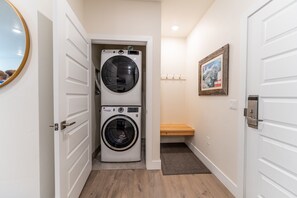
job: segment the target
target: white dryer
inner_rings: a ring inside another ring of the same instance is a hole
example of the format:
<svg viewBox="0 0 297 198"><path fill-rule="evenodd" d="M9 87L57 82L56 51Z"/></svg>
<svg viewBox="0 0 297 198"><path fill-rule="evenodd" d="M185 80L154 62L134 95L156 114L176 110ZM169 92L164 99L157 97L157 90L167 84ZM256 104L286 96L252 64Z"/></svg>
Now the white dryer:
<svg viewBox="0 0 297 198"><path fill-rule="evenodd" d="M137 106L131 106L127 107L121 106L102 106L101 123L101 162L122 162L141 161L141 107Z"/></svg>
<svg viewBox="0 0 297 198"><path fill-rule="evenodd" d="M142 80L141 76L142 72L142 55L141 51L133 50L102 50L101 55L101 105L141 105L141 100Z"/></svg>

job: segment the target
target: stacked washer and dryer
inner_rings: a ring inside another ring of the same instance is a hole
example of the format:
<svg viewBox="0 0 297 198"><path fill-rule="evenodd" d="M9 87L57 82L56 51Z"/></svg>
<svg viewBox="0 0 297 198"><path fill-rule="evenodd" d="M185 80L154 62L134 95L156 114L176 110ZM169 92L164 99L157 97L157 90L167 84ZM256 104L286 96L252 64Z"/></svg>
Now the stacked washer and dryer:
<svg viewBox="0 0 297 198"><path fill-rule="evenodd" d="M141 51L131 50L102 50L101 55L101 162L122 162L141 161L141 116L142 74L142 55Z"/></svg>

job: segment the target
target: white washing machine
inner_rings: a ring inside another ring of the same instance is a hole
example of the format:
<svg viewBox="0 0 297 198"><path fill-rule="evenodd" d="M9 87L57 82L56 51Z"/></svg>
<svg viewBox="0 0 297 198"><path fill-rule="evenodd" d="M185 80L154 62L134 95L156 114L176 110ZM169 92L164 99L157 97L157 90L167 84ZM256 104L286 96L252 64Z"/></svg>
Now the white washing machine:
<svg viewBox="0 0 297 198"><path fill-rule="evenodd" d="M102 105L141 105L141 101L142 79L141 77L142 73L142 55L141 51L133 50L102 50L101 55L101 101Z"/></svg>
<svg viewBox="0 0 297 198"><path fill-rule="evenodd" d="M122 106L102 106L101 121L101 162L122 162L141 161L141 107L137 106L130 106L126 107Z"/></svg>

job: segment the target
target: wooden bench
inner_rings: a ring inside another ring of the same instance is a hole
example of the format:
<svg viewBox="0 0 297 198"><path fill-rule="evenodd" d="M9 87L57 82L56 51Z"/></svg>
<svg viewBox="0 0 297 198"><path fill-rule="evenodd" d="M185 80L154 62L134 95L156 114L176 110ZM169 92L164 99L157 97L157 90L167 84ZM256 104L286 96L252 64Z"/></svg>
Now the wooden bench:
<svg viewBox="0 0 297 198"><path fill-rule="evenodd" d="M161 124L160 127L160 135L163 136L193 136L195 131L193 128L184 124Z"/></svg>

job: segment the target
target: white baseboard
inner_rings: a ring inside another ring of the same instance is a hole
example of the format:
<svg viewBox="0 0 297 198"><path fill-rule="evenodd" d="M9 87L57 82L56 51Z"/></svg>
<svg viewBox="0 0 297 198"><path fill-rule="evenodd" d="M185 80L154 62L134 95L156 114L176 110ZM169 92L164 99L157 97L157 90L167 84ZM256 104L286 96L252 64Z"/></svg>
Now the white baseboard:
<svg viewBox="0 0 297 198"><path fill-rule="evenodd" d="M205 165L225 186L235 197L237 194L238 188L236 184L221 171L213 162L209 159L195 146L191 143L190 142L186 142L187 145L192 151Z"/></svg>
<svg viewBox="0 0 297 198"><path fill-rule="evenodd" d="M161 168L161 160L152 160L151 162L147 162L146 165L146 169L149 170L160 170Z"/></svg>

